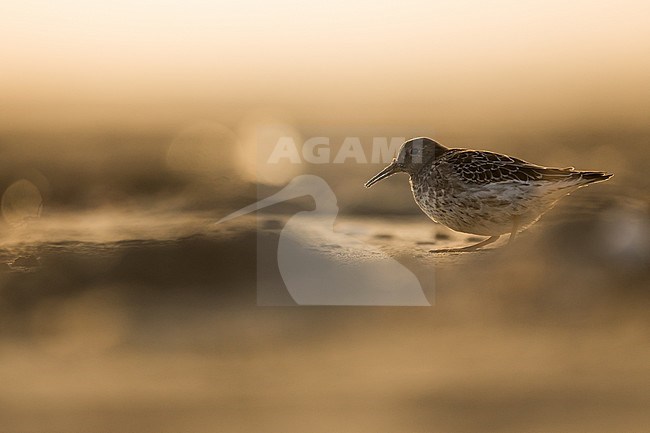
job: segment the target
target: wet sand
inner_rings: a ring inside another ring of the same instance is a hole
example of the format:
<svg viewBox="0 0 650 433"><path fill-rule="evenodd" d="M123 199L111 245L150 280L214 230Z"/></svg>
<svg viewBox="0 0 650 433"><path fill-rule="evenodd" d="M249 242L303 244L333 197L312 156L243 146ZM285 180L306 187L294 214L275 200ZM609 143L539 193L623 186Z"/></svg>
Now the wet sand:
<svg viewBox="0 0 650 433"><path fill-rule="evenodd" d="M377 217L341 215L335 229L379 248L415 272L433 307L257 307L256 302L256 252L258 236L275 243L287 214L248 216L216 227L205 213L185 218L164 237L155 227L169 227L170 222L149 225L149 237L116 239L107 228L104 240L62 230L57 242L5 243L0 274L2 307L0 430L33 432L52 431L81 432L273 431L474 432L641 431L650 423L648 373L650 361L648 306L649 254L646 235L647 211L644 206L590 197L593 209L577 201L560 206L506 249L501 243L479 253L431 254L429 249L460 245L473 241L472 236L454 233L419 216ZM608 235L609 230L638 223L641 230L622 243Z"/></svg>

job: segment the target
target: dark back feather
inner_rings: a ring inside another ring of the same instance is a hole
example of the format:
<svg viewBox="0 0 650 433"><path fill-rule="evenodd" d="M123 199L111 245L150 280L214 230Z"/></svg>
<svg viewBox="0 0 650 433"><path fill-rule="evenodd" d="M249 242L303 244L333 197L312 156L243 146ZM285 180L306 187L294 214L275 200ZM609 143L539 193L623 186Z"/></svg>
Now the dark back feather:
<svg viewBox="0 0 650 433"><path fill-rule="evenodd" d="M604 180L612 176L606 173L596 172L584 172L576 171L571 167L561 169L545 167L530 163L520 159L501 154L485 151L454 149L443 156L458 176L462 178L465 182L479 184L512 181L527 182L536 181L559 182L573 180L578 181L583 179L587 183Z"/></svg>

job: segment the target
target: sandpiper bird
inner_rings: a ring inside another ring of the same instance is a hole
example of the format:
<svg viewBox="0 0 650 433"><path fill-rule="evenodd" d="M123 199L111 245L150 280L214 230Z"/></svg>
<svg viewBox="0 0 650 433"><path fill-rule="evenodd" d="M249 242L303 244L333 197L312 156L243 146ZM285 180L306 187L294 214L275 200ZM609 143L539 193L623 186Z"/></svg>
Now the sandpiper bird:
<svg viewBox="0 0 650 433"><path fill-rule="evenodd" d="M576 171L573 167L561 168L544 167L505 155L491 152L462 149L450 149L429 138L419 137L407 141L401 146L398 156L384 169L368 181L365 186L369 188L378 181L400 172L409 174L412 193L417 204L429 218L456 231L490 237L477 244L451 251L472 251L494 242L502 235L510 233L510 243L518 232L532 225L562 197L587 184L607 180L612 174L594 171Z"/></svg>

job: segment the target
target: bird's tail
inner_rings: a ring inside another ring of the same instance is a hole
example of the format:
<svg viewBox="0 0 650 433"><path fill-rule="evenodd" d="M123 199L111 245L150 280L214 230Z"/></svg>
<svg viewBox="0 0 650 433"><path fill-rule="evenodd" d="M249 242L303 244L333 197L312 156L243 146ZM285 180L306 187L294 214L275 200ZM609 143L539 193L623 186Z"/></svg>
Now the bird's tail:
<svg viewBox="0 0 650 433"><path fill-rule="evenodd" d="M613 174L604 172L592 171L577 171L576 174L579 180L581 185L586 185L592 183L605 181L606 180L613 176Z"/></svg>

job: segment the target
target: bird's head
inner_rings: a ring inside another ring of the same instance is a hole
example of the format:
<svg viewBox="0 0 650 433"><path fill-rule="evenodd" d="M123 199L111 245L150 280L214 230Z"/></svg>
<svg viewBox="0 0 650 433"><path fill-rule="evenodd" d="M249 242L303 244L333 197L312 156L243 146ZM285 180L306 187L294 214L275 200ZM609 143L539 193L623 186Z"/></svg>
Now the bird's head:
<svg viewBox="0 0 650 433"><path fill-rule="evenodd" d="M418 137L407 141L402 145L397 155L388 166L364 184L368 188L379 181L396 173L403 172L413 175L419 172L424 166L440 156L449 149L429 138L423 137Z"/></svg>

